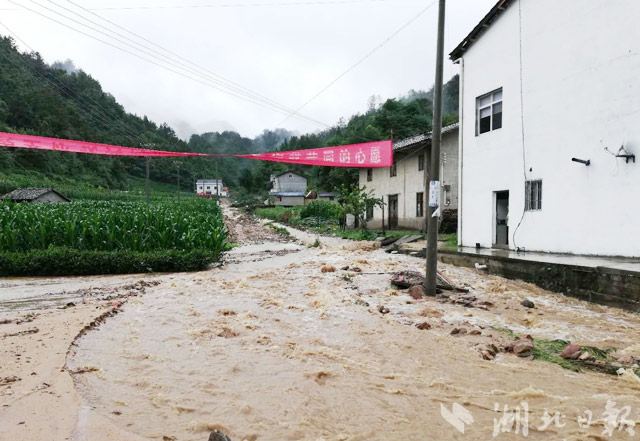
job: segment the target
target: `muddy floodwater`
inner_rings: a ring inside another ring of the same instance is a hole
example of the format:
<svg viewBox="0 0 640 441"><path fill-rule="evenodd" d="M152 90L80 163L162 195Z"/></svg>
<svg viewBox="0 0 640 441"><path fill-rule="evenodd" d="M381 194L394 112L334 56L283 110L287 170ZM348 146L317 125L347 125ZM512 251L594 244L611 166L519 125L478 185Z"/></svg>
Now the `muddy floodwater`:
<svg viewBox="0 0 640 441"><path fill-rule="evenodd" d="M280 237L226 209L239 246L229 253L224 266L199 273L154 276L159 284L130 299L119 313L76 340L66 359L75 384L83 401L74 432L75 439L89 439L83 424L88 414L99 414L122 432L157 440L206 440L213 429L224 431L233 440L456 440L464 437L444 411L465 408L464 440L511 439L579 440L634 439L633 424L640 419L640 379L628 371L619 376L586 371L574 372L545 361L519 358L513 354L499 353L494 360L483 360L481 352L489 344L505 344L515 333L615 349L620 353L640 357L639 316L633 313L589 304L538 289L533 285L486 275L480 271L444 265L441 270L456 284L469 287L473 295L490 306L479 308L424 299L417 300L390 285L391 272L402 270L424 271L424 263L415 257L387 254L371 243L320 238L322 247L309 247L316 237L292 230L291 238ZM519 304L526 297L535 303L533 310ZM620 424L610 418L614 408ZM456 327L466 332L451 335Z"/></svg>

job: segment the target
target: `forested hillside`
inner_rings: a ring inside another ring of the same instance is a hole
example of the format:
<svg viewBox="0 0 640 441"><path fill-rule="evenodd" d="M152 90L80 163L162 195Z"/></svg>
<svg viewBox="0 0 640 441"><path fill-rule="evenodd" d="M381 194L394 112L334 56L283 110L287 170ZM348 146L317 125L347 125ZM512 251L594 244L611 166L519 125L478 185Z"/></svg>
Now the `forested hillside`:
<svg viewBox="0 0 640 441"><path fill-rule="evenodd" d="M234 132L208 133L192 136L188 142L179 139L169 125L153 123L147 117L130 114L88 74L74 68L72 62L46 64L38 53L20 53L11 38L0 36L0 131L5 131L165 150L216 153L249 153L312 148L393 138L398 139L431 130L432 92L411 91L406 97L388 100L383 105L376 105L374 99L365 113L352 116L347 122L341 120L335 127L319 133L295 136L283 129L267 130L252 140ZM144 160L133 158L113 158L88 155L0 148L0 191L19 186L54 186L73 189L98 187L124 190L140 188L144 174ZM152 160L151 179L158 184L176 185L179 171L181 186L184 190L191 190L195 178L221 176L229 186L257 194L268 191L270 174L290 168L299 170L310 178L310 185L321 189L330 190L342 184L354 184L357 180L357 170L294 166L231 158L199 159L183 160L162 158ZM458 78L454 77L445 87L445 124L457 120Z"/></svg>

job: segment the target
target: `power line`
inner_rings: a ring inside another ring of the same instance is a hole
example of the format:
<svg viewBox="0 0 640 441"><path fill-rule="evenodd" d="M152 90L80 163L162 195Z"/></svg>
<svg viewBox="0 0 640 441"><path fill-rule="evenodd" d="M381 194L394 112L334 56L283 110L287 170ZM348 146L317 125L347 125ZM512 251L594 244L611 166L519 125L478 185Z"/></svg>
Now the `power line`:
<svg viewBox="0 0 640 441"><path fill-rule="evenodd" d="M144 141L140 136L127 127L121 118L113 114L100 103L88 96L84 97L87 101L91 101L95 106L95 110L89 107L86 102L82 102L79 95L75 96L68 86L54 78L46 75L35 70L33 72L24 67L22 67L15 63L7 53L6 57L3 53L3 56L6 59L17 68L29 74L35 74L42 77L50 83L54 83L57 87L58 91L72 99L78 101L78 103L92 114L93 118L126 139L129 139L139 143ZM37 52L1 21L0 25L4 27L7 31L26 46L33 53ZM114 125L114 122L119 122L121 126L120 130ZM94 110L101 112L94 114ZM25 59L25 67L27 63Z"/></svg>
<svg viewBox="0 0 640 441"><path fill-rule="evenodd" d="M116 27L148 43L193 66L201 71L205 72L205 75L213 81L242 94L248 94L257 99L267 104L276 106L289 112L294 110L280 103L243 86L208 69L203 67L192 61L158 44L103 17L93 12L70 0L66 0L71 4ZM124 38L161 55L166 58L170 58L160 52L148 47L92 21L87 19L87 20ZM304 115L299 115L307 120L326 127L330 127L327 124ZM57 4L51 0L48 1L83 18L81 15L74 12ZM197 72L195 74L204 75Z"/></svg>
<svg viewBox="0 0 640 441"><path fill-rule="evenodd" d="M225 84L219 80L210 78L190 68L186 68L178 62L176 62L167 56L134 40L86 18L81 15L50 0L49 2L78 16L82 19L98 26L133 43L146 49L145 51L121 39L92 27L77 20L52 9L42 5L34 0L29 0L33 3L41 7L62 17L117 41L129 47L170 65L176 68L181 69L212 82L220 86L231 89L234 93L238 93L245 96L254 102L259 101L269 107L277 108L285 114L293 110L275 102L270 102L263 98L256 98L252 93L247 93L243 91ZM299 114L302 119L320 126L329 127L328 125ZM217 88L216 89L229 94L228 91L221 89ZM149 52L149 50L154 52L160 55L160 57Z"/></svg>
<svg viewBox="0 0 640 441"><path fill-rule="evenodd" d="M221 91L227 94L243 100L282 114L287 114L290 112L285 110L276 108L272 105L264 104L256 101L250 97L241 96L227 90L222 89L209 83L185 74L158 63L129 50L99 38L76 28L49 16L43 13L27 7L12 0L8 1L38 15L97 41L134 56L148 62L161 68L197 82L213 89ZM110 38L117 40L117 38L95 29L90 26L80 23L80 24L93 30L106 35ZM127 43L126 44L134 49L147 55L150 54L138 48L136 48ZM65 16L56 11L52 11L59 15L78 23L78 21ZM314 122L316 124L329 127L327 124ZM295 115L301 119L310 122L300 115ZM171 64L163 60L160 61ZM152 55L155 59L158 57ZM52 9L44 7L46 9Z"/></svg>
<svg viewBox="0 0 640 441"><path fill-rule="evenodd" d="M427 7L423 9L417 14L366 54L354 64L344 71L328 84L299 107L292 113L282 120L278 125L279 126L288 120L292 117L296 116L297 113L330 88L341 79L365 61L399 34L414 22L436 4L437 0L430 3Z"/></svg>
<svg viewBox="0 0 640 441"><path fill-rule="evenodd" d="M325 0L327 1L315 0L317 1L285 2L257 3L238 3L216 4L184 5L167 5L145 6L104 7L89 8L92 10L146 10L171 9L192 9L215 8L235 8L285 6L312 6L335 5L343 5L367 3L379 3L396 2L400 0ZM403 0L406 1L421 1L419 0Z"/></svg>

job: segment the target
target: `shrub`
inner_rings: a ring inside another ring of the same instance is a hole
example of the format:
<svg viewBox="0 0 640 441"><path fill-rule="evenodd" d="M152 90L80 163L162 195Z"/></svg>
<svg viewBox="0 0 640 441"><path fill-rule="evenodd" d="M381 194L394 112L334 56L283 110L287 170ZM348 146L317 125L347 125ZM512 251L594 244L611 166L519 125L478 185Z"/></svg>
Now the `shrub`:
<svg viewBox="0 0 640 441"><path fill-rule="evenodd" d="M333 202L320 200L315 200L301 208L300 217L304 219L312 217L321 220L332 220L336 221L340 218L341 211L339 206Z"/></svg>
<svg viewBox="0 0 640 441"><path fill-rule="evenodd" d="M219 258L219 254L204 250L181 251L175 250L159 250L150 252L118 251L94 251L63 248L52 248L44 250L33 250L26 252L0 252L0 276L24 276L28 275L37 276L83 275L159 272L194 271L205 269Z"/></svg>

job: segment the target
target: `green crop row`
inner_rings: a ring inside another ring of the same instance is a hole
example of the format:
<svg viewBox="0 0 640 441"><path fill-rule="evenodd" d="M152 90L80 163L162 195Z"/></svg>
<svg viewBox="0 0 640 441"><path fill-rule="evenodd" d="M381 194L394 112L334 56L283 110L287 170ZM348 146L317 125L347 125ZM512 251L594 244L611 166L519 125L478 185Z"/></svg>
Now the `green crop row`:
<svg viewBox="0 0 640 441"><path fill-rule="evenodd" d="M142 202L86 201L58 204L47 203L33 204L0 202L0 252L23 252L48 249L52 247L91 251L114 251L153 252L159 250L173 250L184 252L199 250L209 253L217 259L226 247L227 232L220 209L213 201L191 198L181 201L172 200L156 202L149 206Z"/></svg>

